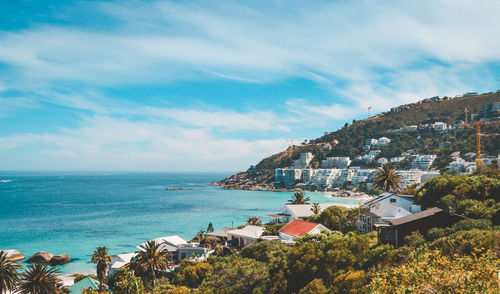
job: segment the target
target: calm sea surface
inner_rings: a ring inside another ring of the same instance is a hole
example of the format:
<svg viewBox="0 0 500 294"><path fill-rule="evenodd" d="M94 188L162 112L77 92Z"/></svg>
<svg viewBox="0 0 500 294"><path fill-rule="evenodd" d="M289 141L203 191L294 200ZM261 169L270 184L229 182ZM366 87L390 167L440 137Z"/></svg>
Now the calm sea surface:
<svg viewBox="0 0 500 294"><path fill-rule="evenodd" d="M8 182L0 182L0 249L17 249L27 257L39 251L47 251L57 254L68 253L74 261L58 268L65 273L88 272L96 267L89 262L93 250L99 246L108 246L111 255L135 251L135 246L149 239L176 234L187 240L193 237L198 230L206 228L211 221L216 229L227 226L243 224L249 216L261 216L265 222L269 220L266 214L275 212L284 205L293 193L287 192L271 192L226 190L208 185L211 181L219 180L229 175L221 173L102 173L62 172L58 173L12 172L0 172L0 180L12 180ZM321 193L308 193L313 202L356 204L358 200L328 197ZM181 187L185 189L181 191L167 191L165 187Z"/></svg>

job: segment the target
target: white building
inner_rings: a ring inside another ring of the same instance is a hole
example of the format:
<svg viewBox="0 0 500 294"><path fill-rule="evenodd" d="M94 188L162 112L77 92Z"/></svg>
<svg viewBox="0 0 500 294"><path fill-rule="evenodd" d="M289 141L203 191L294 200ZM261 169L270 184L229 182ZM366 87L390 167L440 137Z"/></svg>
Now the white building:
<svg viewBox="0 0 500 294"><path fill-rule="evenodd" d="M365 141L365 145L375 145L377 143L377 139L371 138L370 139L366 139Z"/></svg>
<svg viewBox="0 0 500 294"><path fill-rule="evenodd" d="M137 254L138 253L128 253L124 254L120 254L112 257L112 261L109 268L108 273L108 277L113 277L118 270L129 263Z"/></svg>
<svg viewBox="0 0 500 294"><path fill-rule="evenodd" d="M321 165L322 167L331 168L336 168L343 169L348 168L349 164L350 166L351 161L349 157L327 157L327 159L323 160L322 161Z"/></svg>
<svg viewBox="0 0 500 294"><path fill-rule="evenodd" d="M352 176L351 181L351 185L357 186L361 183L366 182L375 171L374 169L357 169L354 175Z"/></svg>
<svg viewBox="0 0 500 294"><path fill-rule="evenodd" d="M422 171L418 169L413 169L409 170L398 170L397 172L402 178L401 188L404 188L415 184L419 184L421 183L422 175Z"/></svg>
<svg viewBox="0 0 500 294"><path fill-rule="evenodd" d="M392 141L388 138L386 137L382 137L380 138L379 138L376 144L376 146L383 146L387 145Z"/></svg>
<svg viewBox="0 0 500 294"><path fill-rule="evenodd" d="M413 214L421 211L420 205L414 204L414 197L409 195L398 195L394 193L386 193L382 194L375 198L364 202L360 205L367 207L371 209L375 209L381 207L385 205L390 204L400 207L408 211Z"/></svg>
<svg viewBox="0 0 500 294"><path fill-rule="evenodd" d="M189 259L195 256L204 258L208 257L208 251L205 247L200 247L198 243L193 242L189 243L177 235L172 235L174 236L161 237L150 241L154 241L158 246L160 250L167 250L171 256L171 260L175 262L179 262L184 259ZM139 250L144 252L146 247L147 242L145 242L135 247L139 249Z"/></svg>
<svg viewBox="0 0 500 294"><path fill-rule="evenodd" d="M365 232L370 232L374 230L374 224L392 219L398 218L406 216L413 214L412 213L403 208L393 204L386 204L379 206L375 207L366 212L359 213L357 224L358 230Z"/></svg>
<svg viewBox="0 0 500 294"><path fill-rule="evenodd" d="M399 156L401 157L394 157L390 159L390 162L393 163L398 163L404 160L406 158L403 156Z"/></svg>
<svg viewBox="0 0 500 294"><path fill-rule="evenodd" d="M342 186L345 182L350 181L351 181L352 177L356 172L356 170L352 169L342 169L338 178L334 181L333 186Z"/></svg>
<svg viewBox="0 0 500 294"><path fill-rule="evenodd" d="M405 126L401 128L401 130L406 131L415 131L419 128L418 127L417 125L407 125L409 126Z"/></svg>
<svg viewBox="0 0 500 294"><path fill-rule="evenodd" d="M314 157L312 153L308 152L306 153L301 153L299 159L294 160L290 168L293 169L303 169L307 168L309 164L313 158Z"/></svg>
<svg viewBox="0 0 500 294"><path fill-rule="evenodd" d="M437 156L435 155L413 155L412 158L411 165L411 169L413 169L428 170L432 165Z"/></svg>
<svg viewBox="0 0 500 294"><path fill-rule="evenodd" d="M309 182L315 174L318 171L315 169L304 169L302 172L302 181L305 182Z"/></svg>
<svg viewBox="0 0 500 294"><path fill-rule="evenodd" d="M433 125L434 130L437 131L443 131L447 129L448 129L448 125L446 123L442 122L435 122Z"/></svg>
<svg viewBox="0 0 500 294"><path fill-rule="evenodd" d="M316 186L321 187L328 187L332 186L332 185L340 175L342 170L338 169L318 169L312 177L309 183Z"/></svg>
<svg viewBox="0 0 500 294"><path fill-rule="evenodd" d="M367 153L367 154L372 156L377 157L381 152L381 150L372 150Z"/></svg>
<svg viewBox="0 0 500 294"><path fill-rule="evenodd" d="M266 228L259 226L254 226L250 225L240 229L236 229L227 231L228 244L233 248L240 249L246 246L257 242L264 232Z"/></svg>
<svg viewBox="0 0 500 294"><path fill-rule="evenodd" d="M362 161L366 163L372 162L375 158L375 156L373 155L365 154L364 156L363 154Z"/></svg>
<svg viewBox="0 0 500 294"><path fill-rule="evenodd" d="M275 183L280 184L289 185L293 185L297 181L301 179L302 177L302 169L275 169Z"/></svg>
<svg viewBox="0 0 500 294"><path fill-rule="evenodd" d="M476 163L474 162L468 162L461 158L454 158L453 160L448 166L449 171L453 172L457 174L469 174L475 171L476 167Z"/></svg>
<svg viewBox="0 0 500 294"><path fill-rule="evenodd" d="M288 204L279 210L278 214L283 222L289 222L293 220L304 218L311 216L314 214L312 210L312 204ZM330 203L332 204L320 204L320 211L324 211L327 208L335 205L339 206L341 204L336 204ZM347 207L351 208L351 206L344 205Z"/></svg>

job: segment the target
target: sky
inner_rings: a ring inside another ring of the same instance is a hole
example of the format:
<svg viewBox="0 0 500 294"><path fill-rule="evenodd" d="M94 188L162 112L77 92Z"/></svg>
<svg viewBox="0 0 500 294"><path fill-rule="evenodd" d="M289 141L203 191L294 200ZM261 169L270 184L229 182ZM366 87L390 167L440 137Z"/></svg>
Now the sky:
<svg viewBox="0 0 500 294"><path fill-rule="evenodd" d="M312 139L339 128L346 122L367 117L367 106L375 113L386 111L391 107L434 96L453 96L471 91L482 93L500 90L500 1L320 1L61 1L28 1L11 0L0 3L0 170L197 171L240 171L268 156L287 148L290 144Z"/></svg>

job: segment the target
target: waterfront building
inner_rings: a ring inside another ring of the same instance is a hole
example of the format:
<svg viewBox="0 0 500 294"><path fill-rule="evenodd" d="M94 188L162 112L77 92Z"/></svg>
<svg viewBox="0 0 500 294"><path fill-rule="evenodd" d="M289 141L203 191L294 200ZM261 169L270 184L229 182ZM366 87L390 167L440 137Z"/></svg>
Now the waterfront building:
<svg viewBox="0 0 500 294"><path fill-rule="evenodd" d="M137 254L138 253L128 253L124 254L120 254L112 257L112 261L109 268L108 273L108 277L113 277L117 271L130 262Z"/></svg>
<svg viewBox="0 0 500 294"><path fill-rule="evenodd" d="M336 168L343 169L348 168L349 164L350 166L351 161L349 157L327 157L327 159L323 160L322 161L321 165L322 167L331 168Z"/></svg>
<svg viewBox="0 0 500 294"><path fill-rule="evenodd" d="M356 170L354 169L342 169L340 172L340 174L337 179L333 182L333 186L339 186L337 187L343 186L344 183L348 181L351 181L352 177L356 172Z"/></svg>
<svg viewBox="0 0 500 294"><path fill-rule="evenodd" d="M307 234L317 234L323 231L331 231L323 225L318 223L315 223L297 219L295 219L289 223L279 230L279 238L283 240L290 240L294 241L298 238L305 236Z"/></svg>
<svg viewBox="0 0 500 294"><path fill-rule="evenodd" d="M318 169L312 177L309 183L312 185L319 187L331 187L335 180L339 177L341 173L341 169Z"/></svg>
<svg viewBox="0 0 500 294"><path fill-rule="evenodd" d="M302 169L290 169L287 168L283 169L275 169L275 183L278 184L283 184L286 186L290 186L302 178Z"/></svg>
<svg viewBox="0 0 500 294"><path fill-rule="evenodd" d="M356 172L355 173L351 178L351 185L358 186L360 185L358 184L365 182L372 176L375 171L374 169L358 169L354 171Z"/></svg>
<svg viewBox="0 0 500 294"><path fill-rule="evenodd" d="M299 159L294 160L291 166L289 167L292 169L303 169L307 168L309 164L313 158L314 157L312 153L310 152L303 152L302 154L301 152Z"/></svg>

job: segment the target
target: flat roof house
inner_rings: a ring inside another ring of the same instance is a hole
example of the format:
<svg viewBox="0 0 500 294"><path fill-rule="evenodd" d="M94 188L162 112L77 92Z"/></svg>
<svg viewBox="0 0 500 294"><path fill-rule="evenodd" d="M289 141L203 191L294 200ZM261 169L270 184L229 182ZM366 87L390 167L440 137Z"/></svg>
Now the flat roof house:
<svg viewBox="0 0 500 294"><path fill-rule="evenodd" d="M304 218L314 215L313 211L311 209L313 204L288 204L279 210L278 214L269 215L274 217L278 217L284 222L289 222L296 219ZM337 203L330 203L328 204L320 204L320 211L323 211L329 207L334 206L342 206L346 207L351 208L355 207L357 205L345 205Z"/></svg>
<svg viewBox="0 0 500 294"><path fill-rule="evenodd" d="M393 244L397 248L403 244L404 238L413 232L418 231L423 234L427 233L428 230L435 227L447 227L452 225L464 218L456 214L452 214L442 209L434 207L423 211L400 218L393 219L383 223L378 223L374 225L379 231L378 237L380 243Z"/></svg>
<svg viewBox="0 0 500 294"><path fill-rule="evenodd" d="M208 251L205 247L200 247L198 243L189 243L177 235L162 237L153 240L158 244L159 248L163 250L167 250L170 254L171 258L173 262L179 262L184 259L189 258L196 254L198 256L206 256ZM135 247L142 251L145 251L145 247L147 242Z"/></svg>
<svg viewBox="0 0 500 294"><path fill-rule="evenodd" d="M287 240L295 240L308 234L317 234L324 230L328 231L330 230L321 224L300 220L296 220L298 219L292 221L285 226L279 230L279 235L280 239Z"/></svg>
<svg viewBox="0 0 500 294"><path fill-rule="evenodd" d="M257 242L257 240L261 237L265 230L265 228L263 227L250 225L240 229L236 229L227 231L228 245L236 249L240 249L246 246Z"/></svg>

